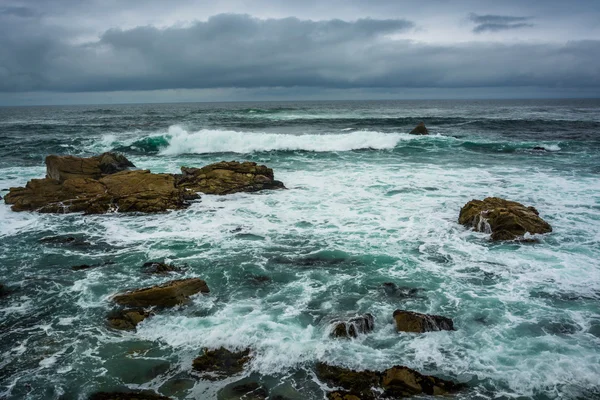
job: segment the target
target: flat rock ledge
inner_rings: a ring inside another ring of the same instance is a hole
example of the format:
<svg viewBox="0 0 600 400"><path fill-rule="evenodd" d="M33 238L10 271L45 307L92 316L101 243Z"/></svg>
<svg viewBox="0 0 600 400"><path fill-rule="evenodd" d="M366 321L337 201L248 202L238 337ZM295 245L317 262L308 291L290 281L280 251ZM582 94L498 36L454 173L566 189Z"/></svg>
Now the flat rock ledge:
<svg viewBox="0 0 600 400"><path fill-rule="evenodd" d="M185 279L170 281L161 285L139 289L115 295L112 300L117 304L128 307L172 307L183 304L189 301L189 297L198 293L209 294L209 288L204 280L197 278Z"/></svg>
<svg viewBox="0 0 600 400"><path fill-rule="evenodd" d="M393 316L396 326L397 331L416 333L420 333L447 330L455 330L452 319L442 316L425 314L403 310L395 310Z"/></svg>
<svg viewBox="0 0 600 400"><path fill-rule="evenodd" d="M338 390L328 393L328 399L335 400L365 400L402 398L420 394L431 395L443 395L458 392L464 385L432 376L423 375L416 371L404 366L395 366L381 372L377 371L356 371L319 362L316 367L317 377L328 384L343 389L342 391Z"/></svg>
<svg viewBox="0 0 600 400"><path fill-rule="evenodd" d="M491 234L490 238L494 241L515 240L522 238L526 234L543 234L552 232L552 227L545 221L539 217L539 212L533 207L524 205L520 203L495 197L489 197L482 200L470 200L460 211L458 222L477 231Z"/></svg>
<svg viewBox="0 0 600 400"><path fill-rule="evenodd" d="M35 211L43 213L62 213L83 212L87 214L98 214L110 212L134 212L153 213L186 208L190 200L199 199L198 192L210 194L225 194L285 188L282 182L274 180L272 169L249 162L221 162L201 168L192 168L182 167L182 174L156 174L146 170L132 170L135 166L125 156L114 153L104 153L98 156L87 158L51 155L46 158L47 173L45 179L31 179L24 187L10 188L9 192L4 198L5 204L10 204L13 211Z"/></svg>
<svg viewBox="0 0 600 400"><path fill-rule="evenodd" d="M223 347L213 350L203 349L203 353L193 361L192 367L194 371L198 372L203 379L212 380L220 380L243 372L245 366L250 360L250 349L246 349L241 351L233 352Z"/></svg>

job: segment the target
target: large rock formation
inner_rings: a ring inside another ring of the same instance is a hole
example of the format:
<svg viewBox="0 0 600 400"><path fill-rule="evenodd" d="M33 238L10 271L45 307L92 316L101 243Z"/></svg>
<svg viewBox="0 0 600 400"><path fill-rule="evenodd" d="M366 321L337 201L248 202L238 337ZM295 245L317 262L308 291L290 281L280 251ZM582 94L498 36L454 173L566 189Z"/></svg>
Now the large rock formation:
<svg viewBox="0 0 600 400"><path fill-rule="evenodd" d="M209 289L205 281L198 278L190 278L188 279L174 280L161 285L144 288L116 295L112 298L116 303L124 306L133 307L171 307L186 303L191 295L199 293L209 293Z"/></svg>
<svg viewBox="0 0 600 400"><path fill-rule="evenodd" d="M461 389L463 385L431 376L423 375L405 366L395 366L382 372L372 371L356 371L323 363L318 363L316 367L317 376L330 385L343 388L347 391L336 391L328 394L328 399L345 400L353 400L357 399L366 400L381 398L402 398L420 394L433 395L442 395L455 392Z"/></svg>
<svg viewBox="0 0 600 400"><path fill-rule="evenodd" d="M428 131L424 123L425 122L421 122L408 134L415 135L428 135Z"/></svg>
<svg viewBox="0 0 600 400"><path fill-rule="evenodd" d="M223 195L241 192L254 192L267 189L280 189L285 188L282 182L274 180L273 170L263 165L258 165L253 162L244 162L242 163L234 161L228 162L223 161L200 168L195 168L181 167L182 174L178 178L178 186L190 189L194 191L209 194Z"/></svg>
<svg viewBox="0 0 600 400"><path fill-rule="evenodd" d="M542 234L552 232L552 227L545 221L539 217L539 212L533 207L527 207L517 202L510 201L495 197L488 197L482 201L480 200L472 200L465 205L460 211L459 218L459 223L474 228L474 230L491 234L491 240L512 240L520 238L527 233L534 234Z"/></svg>
<svg viewBox="0 0 600 400"><path fill-rule="evenodd" d="M258 166L254 163L221 162L198 169L183 167L181 175L161 174L154 174L147 170L125 170L134 165L123 156L112 153L105 153L95 157L86 158L49 155L46 160L48 176L44 179L31 179L24 188L11 188L9 193L4 197L5 202L12 205L13 211L34 211L50 213L84 212L90 214L104 213L111 211L152 213L188 207L188 200L198 199L197 192L216 194L224 194L240 192L252 192L265 189L284 188L283 183L273 180L273 171L265 166Z"/></svg>
<svg viewBox="0 0 600 400"><path fill-rule="evenodd" d="M71 156L67 156L49 155L45 161L47 169L47 178L53 179L62 182L68 179L77 177L82 178L100 179L104 175L112 174L136 167L126 157L120 154L112 153L104 153L97 156L86 158Z"/></svg>
<svg viewBox="0 0 600 400"><path fill-rule="evenodd" d="M368 313L361 316L355 317L345 321L333 321L333 325L331 331L330 336L340 338L356 338L360 334L364 334L373 331L374 327L374 316Z"/></svg>
<svg viewBox="0 0 600 400"><path fill-rule="evenodd" d="M222 379L242 372L245 366L250 359L250 349L246 349L238 352L232 352L222 347L215 350L204 349L202 354L193 361L193 369L201 374L202 378L213 380Z"/></svg>
<svg viewBox="0 0 600 400"><path fill-rule="evenodd" d="M397 330L406 332L421 333L433 331L450 330L454 330L453 321L449 318L441 316L424 314L402 310L396 310L393 314Z"/></svg>

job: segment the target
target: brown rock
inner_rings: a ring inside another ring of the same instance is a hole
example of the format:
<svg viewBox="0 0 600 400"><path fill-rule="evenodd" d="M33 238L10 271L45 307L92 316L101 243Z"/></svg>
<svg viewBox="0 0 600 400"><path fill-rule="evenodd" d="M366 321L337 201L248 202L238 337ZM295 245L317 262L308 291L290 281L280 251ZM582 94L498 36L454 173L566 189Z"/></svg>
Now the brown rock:
<svg viewBox="0 0 600 400"><path fill-rule="evenodd" d="M335 391L333 392L329 392L326 397L330 400L362 400L361 398L349 392L339 391Z"/></svg>
<svg viewBox="0 0 600 400"><path fill-rule="evenodd" d="M200 168L181 167L182 174L177 176L177 186L190 189L196 192L221 195L243 192L254 192L267 189L280 189L285 188L282 182L274 180L273 170L263 165L258 165L253 162L244 162L242 163L234 161L228 162L223 161Z"/></svg>
<svg viewBox="0 0 600 400"><path fill-rule="evenodd" d="M397 310L392 314L395 321L397 330L407 332L419 333L444 330L454 330L453 321L449 318L441 316L424 314L402 310Z"/></svg>
<svg viewBox="0 0 600 400"><path fill-rule="evenodd" d="M200 372L202 377L206 379L213 380L223 379L229 376L241 373L244 369L244 367L250 359L250 349L246 349L238 352L232 352L222 347L215 350L204 349L202 355L194 359L192 367L196 371Z"/></svg>
<svg viewBox="0 0 600 400"><path fill-rule="evenodd" d="M428 131L424 123L425 122L421 122L409 133L412 135L428 135Z"/></svg>
<svg viewBox="0 0 600 400"><path fill-rule="evenodd" d="M153 314L147 311L142 308L136 308L134 309L127 309L115 311L110 314L107 318L107 322L110 327L114 329L121 330L135 330L138 324Z"/></svg>
<svg viewBox="0 0 600 400"><path fill-rule="evenodd" d="M102 155L86 158L71 156L66 156L50 155L46 157L47 177L62 182L71 178L85 178L98 179L104 175L111 174L136 167L126 157L120 154L112 153L103 153Z"/></svg>
<svg viewBox="0 0 600 400"><path fill-rule="evenodd" d="M418 372L404 366L396 366L384 371L381 383L382 388L385 390L384 397L399 398L406 397L423 393L429 395L442 395L455 392L462 388L462 385L431 376L422 375Z"/></svg>
<svg viewBox="0 0 600 400"><path fill-rule="evenodd" d="M347 321L335 321L330 336L341 338L356 338L360 334L365 334L374 330L374 319L373 315L367 313L361 316L352 318Z"/></svg>
<svg viewBox="0 0 600 400"><path fill-rule="evenodd" d="M350 392L344 395L352 394L362 399L375 399L373 389L379 388L381 376L380 372L367 371L356 371L319 362L316 366L316 373L319 378L331 385L342 387Z"/></svg>
<svg viewBox="0 0 600 400"><path fill-rule="evenodd" d="M471 227L476 231L483 232L491 234L491 239L497 241L518 239L527 233L534 234L542 234L552 232L552 227L545 221L539 217L539 212L533 207L527 207L517 202L510 201L495 197L488 197L482 201L478 200L472 200L465 205L461 210L459 216L459 223Z"/></svg>
<svg viewBox="0 0 600 400"><path fill-rule="evenodd" d="M160 275L164 275L173 272L181 272L181 268L173 265L161 262L147 262L143 264L142 269L144 273Z"/></svg>
<svg viewBox="0 0 600 400"><path fill-rule="evenodd" d="M116 303L124 306L135 307L171 307L186 303L191 295L199 293L209 293L209 289L205 281L198 278L190 278L188 279L176 280L160 285L136 290L116 295L112 298Z"/></svg>

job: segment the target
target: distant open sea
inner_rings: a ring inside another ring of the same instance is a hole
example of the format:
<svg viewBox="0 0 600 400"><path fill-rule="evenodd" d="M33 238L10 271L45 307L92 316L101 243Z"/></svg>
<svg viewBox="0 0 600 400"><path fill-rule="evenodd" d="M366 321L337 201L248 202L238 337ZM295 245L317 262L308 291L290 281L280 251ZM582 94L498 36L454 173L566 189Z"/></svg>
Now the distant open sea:
<svg viewBox="0 0 600 400"><path fill-rule="evenodd" d="M160 214L57 215L13 212L4 202L0 206L0 281L11 292L0 299L0 399L86 399L92 392L144 387L178 399L233 399L227 389L243 377L213 382L199 380L191 374L191 363L203 347L250 348L255 352L244 381L259 381L272 395L294 400L325 399L324 387L313 374L316 361L357 369L383 370L397 364L469 385L456 399L600 399L600 100L500 100L490 101L352 101L61 106L0 108L0 193L45 175L44 157L49 154L93 155L108 151L121 152L139 168L175 174L182 165L197 167L222 160L248 160L268 165L289 190L219 196L204 195L188 209ZM138 326L137 332L113 332L104 323L115 293L178 278L141 274L142 263L155 260L188 265L183 277L199 277L206 280L212 292L183 307L158 313ZM459 210L468 200L496 196L535 206L554 229L534 244L494 243L457 223ZM391 314L398 308L452 317L456 330L416 334L396 333ZM352 340L331 339L327 334L330 320L368 312L375 316L375 331ZM422 120L428 126L430 136L412 136L407 133ZM71 265L102 265L85 271L71 271ZM384 282L392 282L400 288L394 293L384 290ZM74 241L41 240L73 236Z"/></svg>

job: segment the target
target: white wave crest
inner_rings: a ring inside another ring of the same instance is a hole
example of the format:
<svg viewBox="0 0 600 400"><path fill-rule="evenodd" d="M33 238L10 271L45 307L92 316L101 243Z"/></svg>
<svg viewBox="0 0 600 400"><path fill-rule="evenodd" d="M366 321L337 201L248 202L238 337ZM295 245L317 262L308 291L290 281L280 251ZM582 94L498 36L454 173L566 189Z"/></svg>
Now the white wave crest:
<svg viewBox="0 0 600 400"><path fill-rule="evenodd" d="M161 151L160 155L197 154L230 152L239 153L248 153L266 151L284 151L298 150L318 152L325 152L346 151L362 149L375 149L380 150L393 149L402 138L409 135L395 134L389 134L372 131L358 131L340 134L308 134L302 135L216 130L205 129L193 132L189 132L180 126L171 126L168 131L168 146Z"/></svg>

